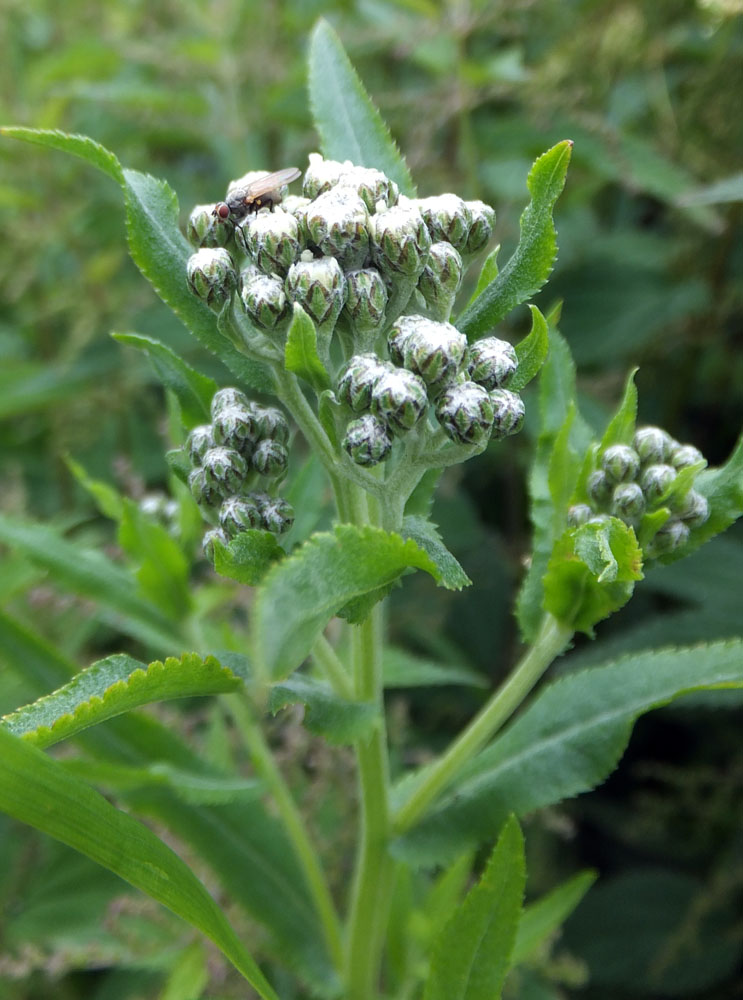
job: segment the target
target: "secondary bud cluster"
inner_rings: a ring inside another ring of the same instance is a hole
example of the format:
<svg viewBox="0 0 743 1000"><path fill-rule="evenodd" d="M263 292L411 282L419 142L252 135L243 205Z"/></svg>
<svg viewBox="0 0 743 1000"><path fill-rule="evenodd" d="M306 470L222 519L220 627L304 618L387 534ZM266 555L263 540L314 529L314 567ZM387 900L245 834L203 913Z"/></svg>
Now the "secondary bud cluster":
<svg viewBox="0 0 743 1000"><path fill-rule="evenodd" d="M675 551L686 544L691 530L704 524L710 514L706 497L694 489L691 480L678 489L678 475L687 467L704 464L703 454L693 446L681 444L659 427L643 427L636 431L632 446L617 444L606 448L598 457L597 467L589 476L586 486L588 502L573 505L568 512L569 525L578 526L594 518L611 514L637 529L645 515L665 507L671 511L671 516L655 534L646 550L646 555L651 558Z"/></svg>
<svg viewBox="0 0 743 1000"><path fill-rule="evenodd" d="M516 371L518 362L512 345L494 338L486 338L468 347L465 336L449 323L415 315L400 317L393 325L387 344L392 361L381 360L373 353L355 355L342 372L337 385L337 397L356 413L365 414L349 423L344 441L344 448L358 465L373 465L384 460L390 452L394 437L412 429L422 417L429 404L433 404L435 418L448 436L458 444L483 445L493 433L499 438L517 432L523 424L524 409L521 397L506 388Z"/></svg>
<svg viewBox="0 0 743 1000"><path fill-rule="evenodd" d="M207 555L216 537L225 543L242 531L252 528L267 530L279 534L291 527L294 517L291 505L284 499L271 497L264 491L251 492L251 488L260 478L277 483L285 476L288 460L287 443L289 436L289 426L282 412L276 408L263 406L249 400L239 389L227 388L215 393L211 405L211 423L192 428L186 443L186 451L193 467L188 480L192 495L210 520L218 520L219 528L206 533L204 545Z"/></svg>

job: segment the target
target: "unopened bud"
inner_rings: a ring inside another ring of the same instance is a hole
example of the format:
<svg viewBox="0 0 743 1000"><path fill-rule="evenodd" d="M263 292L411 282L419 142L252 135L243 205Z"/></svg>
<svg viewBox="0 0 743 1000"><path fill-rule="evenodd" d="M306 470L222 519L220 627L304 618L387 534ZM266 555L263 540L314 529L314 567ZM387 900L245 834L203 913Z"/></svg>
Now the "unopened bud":
<svg viewBox="0 0 743 1000"><path fill-rule="evenodd" d="M647 547L646 554L651 558L677 551L687 544L690 530L686 524L679 520L671 518L663 525L653 537Z"/></svg>
<svg viewBox="0 0 743 1000"><path fill-rule="evenodd" d="M245 458L236 450L218 446L208 451L203 457L203 470L206 484L223 498L239 493L247 475L248 469Z"/></svg>
<svg viewBox="0 0 743 1000"><path fill-rule="evenodd" d="M219 504L221 498L221 494L207 478L205 471L203 467L197 467L189 474L188 481L188 485L192 495L197 504L208 508L212 508Z"/></svg>
<svg viewBox="0 0 743 1000"><path fill-rule="evenodd" d="M403 207L399 205L388 210L370 217L369 226L373 256L378 266L388 272L398 273L415 278L419 276L427 262L432 241L424 220L416 206Z"/></svg>
<svg viewBox="0 0 743 1000"><path fill-rule="evenodd" d="M284 498L267 498L261 505L262 524L265 529L275 534L283 534L292 527L295 518L293 506Z"/></svg>
<svg viewBox="0 0 743 1000"><path fill-rule="evenodd" d="M472 224L472 213L463 199L451 192L418 200L417 205L425 221L433 242L444 241L461 251L465 248Z"/></svg>
<svg viewBox="0 0 743 1000"><path fill-rule="evenodd" d="M371 402L372 390L376 382L385 371L385 365L372 353L356 355L352 357L340 375L337 388L337 398L348 406L355 412L362 412L369 409Z"/></svg>
<svg viewBox="0 0 743 1000"><path fill-rule="evenodd" d="M372 387L371 400L371 409L383 422L395 432L403 433L411 429L422 416L428 404L428 400L425 383L416 375L411 372L391 366L386 366Z"/></svg>
<svg viewBox="0 0 743 1000"><path fill-rule="evenodd" d="M617 485L612 493L611 512L615 517L619 518L629 524L637 524L646 510L646 501L641 487L636 482L628 482Z"/></svg>
<svg viewBox="0 0 743 1000"><path fill-rule="evenodd" d="M356 331L362 334L374 332L380 328L384 321L388 295L383 279L375 268L366 268L346 272L347 286L347 296L345 306L345 312Z"/></svg>
<svg viewBox="0 0 743 1000"><path fill-rule="evenodd" d="M224 247L232 234L234 226L229 218L225 220L214 213L214 204L208 205L197 205L191 212L187 224L187 237L193 246L197 248L205 248Z"/></svg>
<svg viewBox="0 0 743 1000"><path fill-rule="evenodd" d="M427 262L418 280L418 288L430 310L438 317L445 319L449 316L462 280L463 272L462 258L454 246L447 242L434 242L431 246Z"/></svg>
<svg viewBox="0 0 743 1000"><path fill-rule="evenodd" d="M249 496L235 496L226 498L220 507L219 516L220 525L229 538L233 538L241 532L251 529L262 528L262 515L258 504Z"/></svg>
<svg viewBox="0 0 743 1000"><path fill-rule="evenodd" d="M368 255L369 242L368 223L368 214L365 204L356 192L349 188L335 187L316 198L307 208L305 215L305 225L309 244L315 247L324 255L337 258L344 268L355 268L363 264Z"/></svg>
<svg viewBox="0 0 743 1000"><path fill-rule="evenodd" d="M639 470L640 464L638 455L631 447L618 443L607 448L601 457L601 464L607 476L612 483L628 482L634 480Z"/></svg>
<svg viewBox="0 0 743 1000"><path fill-rule="evenodd" d="M567 522L569 527L578 527L586 523L592 518L594 513L591 507L586 504L575 504L568 509L567 516Z"/></svg>
<svg viewBox="0 0 743 1000"><path fill-rule="evenodd" d="M436 418L448 436L453 440L461 444L476 445L484 443L489 437L493 429L494 411L491 395L487 390L473 382L466 381L444 389L436 404Z"/></svg>
<svg viewBox="0 0 743 1000"><path fill-rule="evenodd" d="M667 432L660 428L652 426L647 426L638 429L634 435L633 446L640 459L642 465L663 464L667 462L673 446L673 440Z"/></svg>
<svg viewBox="0 0 743 1000"><path fill-rule="evenodd" d="M676 471L672 466L665 464L648 465L641 474L640 483L648 506L654 506L668 490L676 478Z"/></svg>
<svg viewBox="0 0 743 1000"><path fill-rule="evenodd" d="M462 362L467 344L466 337L448 322L432 320L422 316L400 316L393 325L389 340L390 351L393 357L401 356L402 366L418 375L429 386L443 385L456 375Z"/></svg>
<svg viewBox="0 0 743 1000"><path fill-rule="evenodd" d="M258 440L256 407L250 403L246 406L238 405L220 408L213 420L212 427L215 444L238 451L244 458L249 459L252 452L254 444Z"/></svg>
<svg viewBox="0 0 743 1000"><path fill-rule="evenodd" d="M373 466L384 460L390 452L392 445L392 439L384 421L372 414L366 414L361 417L349 423L343 441L343 447L355 463L362 466Z"/></svg>
<svg viewBox="0 0 743 1000"><path fill-rule="evenodd" d="M213 528L206 531L202 540L202 549L206 558L211 562L214 562L215 550L215 543L218 542L225 546L229 544L230 539L222 528Z"/></svg>
<svg viewBox="0 0 743 1000"><path fill-rule="evenodd" d="M704 461L704 457L701 451L692 445L685 445L677 444L672 450L670 456L670 463L677 471L687 467Z"/></svg>
<svg viewBox="0 0 743 1000"><path fill-rule="evenodd" d="M186 443L186 450L191 462L195 466L200 465L204 454L215 445L212 427L209 423L205 425L200 425L192 429L188 436Z"/></svg>
<svg viewBox="0 0 743 1000"><path fill-rule="evenodd" d="M211 403L211 414L212 418L216 417L222 409L236 407L248 407L251 405L249 400L245 393L238 389L231 387L227 387L217 391L213 396Z"/></svg>
<svg viewBox="0 0 743 1000"><path fill-rule="evenodd" d="M289 268L285 287L290 300L298 302L318 325L333 326L345 302L346 292L346 281L338 261L331 257L308 260L300 259Z"/></svg>
<svg viewBox="0 0 743 1000"><path fill-rule="evenodd" d="M285 416L278 408L269 406L255 406L256 420L257 440L271 439L283 445L287 444L290 434L290 428Z"/></svg>
<svg viewBox="0 0 743 1000"><path fill-rule="evenodd" d="M518 367L518 360L515 349L509 342L493 337L487 337L476 341L467 348L464 363L467 374L470 379L490 390L507 387Z"/></svg>
<svg viewBox="0 0 743 1000"><path fill-rule="evenodd" d="M705 496L691 488L679 505L676 511L677 516L690 528L695 528L699 527L707 521L709 517L709 504Z"/></svg>
<svg viewBox="0 0 743 1000"><path fill-rule="evenodd" d="M255 325L267 330L272 330L287 313L287 302L283 281L276 275L267 275L259 273L251 268L246 270L241 277L240 298L247 314Z"/></svg>
<svg viewBox="0 0 743 1000"><path fill-rule="evenodd" d="M463 251L470 255L476 253L486 245L490 239L495 225L495 212L492 207L481 201L477 200L467 202L466 204L471 213L472 221L466 244Z"/></svg>
<svg viewBox="0 0 743 1000"><path fill-rule="evenodd" d="M603 470L599 469L592 473L588 478L586 486L588 494L597 506L603 507L609 502L612 492L612 486L606 474Z"/></svg>
<svg viewBox="0 0 743 1000"><path fill-rule="evenodd" d="M299 226L294 216L285 211L280 207L271 212L260 212L247 217L244 223L236 228L236 239L238 244L263 273L286 275L290 265L298 258L300 251Z"/></svg>
<svg viewBox="0 0 743 1000"><path fill-rule="evenodd" d="M193 293L204 301L216 312L228 301L237 284L237 274L231 255L224 248L202 248L190 257L187 263L187 279L189 287Z"/></svg>
<svg viewBox="0 0 743 1000"><path fill-rule="evenodd" d="M493 435L497 438L502 438L519 432L522 428L525 416L525 407L522 399L518 394L506 389L495 389L490 392L490 396L494 409Z"/></svg>
<svg viewBox="0 0 743 1000"><path fill-rule="evenodd" d="M256 447L252 457L253 468L261 475L271 479L276 479L282 476L286 471L288 463L288 453L285 447L277 441L269 439L263 439Z"/></svg>

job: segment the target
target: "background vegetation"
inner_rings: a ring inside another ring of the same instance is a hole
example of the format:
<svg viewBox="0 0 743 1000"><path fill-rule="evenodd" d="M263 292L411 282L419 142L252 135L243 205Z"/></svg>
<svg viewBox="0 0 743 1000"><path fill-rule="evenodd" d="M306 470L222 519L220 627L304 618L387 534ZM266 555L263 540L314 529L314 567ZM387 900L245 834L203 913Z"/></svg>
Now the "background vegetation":
<svg viewBox="0 0 743 1000"><path fill-rule="evenodd" d="M561 328L578 362L583 409L600 427L631 366L639 363L640 418L700 447L713 465L725 460L741 427L743 371L742 115L743 6L735 0L670 0L661 4L615 0L314 2L67 3L0 1L0 121L89 134L116 152L123 164L167 178L183 207L220 198L227 181L253 167L304 166L317 141L308 126L303 57L307 34L319 13L329 17L399 142L423 196L450 189L496 206L498 239L507 251L515 244L527 170L537 154L565 137L576 141L568 186L557 207L560 260L539 306L564 300ZM3 239L0 243L0 510L56 523L77 539L115 546L113 532L68 470L66 456L134 498L168 488L163 453L171 433L165 399L146 361L109 337L111 330L153 334L222 382L228 376L176 323L127 258L119 191L74 160L5 142L0 147ZM743 996L740 941L743 892L743 757L740 702L706 697L643 718L618 775L595 793L532 818L526 827L532 892L543 891L584 864L595 866L601 875L553 952L551 975L565 995L586 998ZM0 819L0 994L16 1000L162 997L163 954L184 944L167 921L85 860ZM444 536L476 585L456 596L415 577L396 595L391 614L397 640L410 649L478 670L489 687L508 671L518 643L509 614L530 531L525 512L525 475L531 443L527 433L447 476L435 512ZM628 608L598 629L602 653L741 634L741 525L685 561L649 575ZM137 641L21 557L5 553L0 581L2 607L81 665L121 648L138 652ZM390 707L400 742L442 743L477 708L478 691L398 692ZM304 796L327 800L327 830L334 829L336 788L351 788L303 729L283 720L274 735ZM226 618L236 615L234 590L200 575L200 606ZM24 701L24 678L7 668L0 671L0 712ZM592 662L599 647L585 641L563 661L565 671Z"/></svg>

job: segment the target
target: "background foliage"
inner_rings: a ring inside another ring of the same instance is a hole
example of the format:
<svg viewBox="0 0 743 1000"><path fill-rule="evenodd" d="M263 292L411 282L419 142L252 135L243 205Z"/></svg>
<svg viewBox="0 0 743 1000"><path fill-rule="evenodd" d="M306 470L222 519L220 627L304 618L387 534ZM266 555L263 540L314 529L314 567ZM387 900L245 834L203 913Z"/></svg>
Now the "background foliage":
<svg viewBox="0 0 743 1000"><path fill-rule="evenodd" d="M330 18L406 156L422 196L449 189L496 206L498 239L508 252L515 245L527 171L537 153L567 137L575 141L570 178L557 212L560 249L557 270L538 302L543 312L563 298L562 329L579 363L581 409L599 426L620 395L628 366L639 363L640 421L661 424L719 465L731 450L741 423L743 268L740 86L743 51L743 12L736 0L676 0L661 4L611 0L431 3L257 3L65 4L1 0L0 120L91 135L118 154L122 164L165 177L178 193L184 215L193 203L217 200L228 180L253 167L303 166L317 139L309 129L303 59L307 36L319 12ZM0 452L3 472L2 511L52 521L80 541L121 545L65 461L70 455L92 476L135 498L168 487L163 451L177 432L147 360L109 337L111 330L156 335L220 383L228 376L183 330L138 275L126 253L119 192L77 161L3 142L0 193L4 234L0 250ZM535 816L527 826L529 892L541 892L587 863L603 876L576 913L552 956L552 977L570 997L732 996L742 967L729 942L738 930L743 879L741 710L732 699L697 698L641 719L620 772L596 793ZM120 883L64 849L0 820L0 987L11 999L163 996L163 955L181 954L185 931L122 890ZM399 644L497 682L514 660L516 640L510 614L530 530L524 513L528 434L447 475L434 512L443 534L476 585L462 595L437 590L419 573L394 598L392 621ZM740 634L739 572L743 543L739 526L682 563L650 574L629 606L561 662L566 671L618 651ZM3 607L77 664L124 648L140 655L152 636L92 612L90 602L19 556L5 555L0 583ZM441 743L477 708L478 688L397 692L389 706L399 743ZM274 733L297 786L311 800L325 797L328 851L344 836L334 825L348 775L340 774L302 729L283 721ZM193 596L198 614L213 613L229 648L244 610L237 590L201 573ZM186 722L213 755L224 751L219 723L197 709ZM5 669L0 676L0 711L24 702L25 679ZM301 479L308 517L323 516L311 467ZM636 965L610 958L632 953Z"/></svg>

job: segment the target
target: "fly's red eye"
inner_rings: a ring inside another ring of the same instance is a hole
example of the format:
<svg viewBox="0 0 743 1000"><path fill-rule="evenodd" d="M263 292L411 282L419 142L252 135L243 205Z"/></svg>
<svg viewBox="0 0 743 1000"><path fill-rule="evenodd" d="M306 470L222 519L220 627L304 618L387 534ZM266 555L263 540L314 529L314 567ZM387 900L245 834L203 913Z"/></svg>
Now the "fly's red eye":
<svg viewBox="0 0 743 1000"><path fill-rule="evenodd" d="M230 213L229 207L226 203L222 202L216 205L215 209L215 213L220 219L225 220L229 217Z"/></svg>

